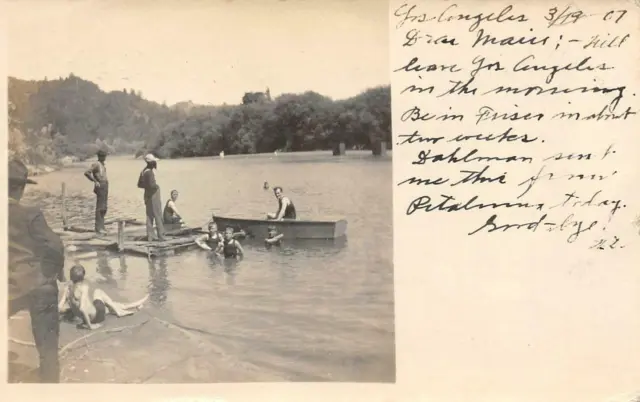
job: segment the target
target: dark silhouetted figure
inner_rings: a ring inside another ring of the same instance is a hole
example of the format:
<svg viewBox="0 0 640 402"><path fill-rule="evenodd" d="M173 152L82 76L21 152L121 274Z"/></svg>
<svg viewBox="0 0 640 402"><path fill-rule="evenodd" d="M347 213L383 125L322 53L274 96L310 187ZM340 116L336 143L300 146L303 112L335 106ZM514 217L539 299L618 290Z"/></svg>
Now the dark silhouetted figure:
<svg viewBox="0 0 640 402"><path fill-rule="evenodd" d="M60 375L58 354L59 332L58 288L57 280L64 282L64 247L58 235L54 233L48 225L42 213L38 208L21 205L20 200L23 196L26 184L37 184L28 178L27 168L21 161L11 160L8 167L9 177L9 194L8 209L9 225L8 236L9 244L8 279L9 317L23 310L28 310L30 314L32 330L39 357L39 365L40 383L58 383Z"/></svg>
<svg viewBox="0 0 640 402"><path fill-rule="evenodd" d="M156 182L155 175L153 170L157 168L157 162L159 159L152 154L147 154L144 158L147 165L140 174L138 182L138 187L144 189L144 198L146 213L146 221L147 237L148 241L154 241L153 230L154 221L156 226L157 238L154 240L165 241L163 221L163 211L160 188Z"/></svg>

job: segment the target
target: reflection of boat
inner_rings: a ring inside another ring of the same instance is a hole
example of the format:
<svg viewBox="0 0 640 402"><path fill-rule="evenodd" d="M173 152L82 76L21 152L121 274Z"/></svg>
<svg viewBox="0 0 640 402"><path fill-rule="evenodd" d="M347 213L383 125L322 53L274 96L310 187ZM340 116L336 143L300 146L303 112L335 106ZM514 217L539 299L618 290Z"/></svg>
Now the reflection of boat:
<svg viewBox="0 0 640 402"><path fill-rule="evenodd" d="M281 221L261 219L250 219L226 217L214 217L215 221L221 230L228 226L243 230L251 237L266 238L269 226L275 226L280 233L284 234L284 237L288 239L333 239L345 236L347 227L347 221L343 219L335 220L318 221L304 220L281 220Z"/></svg>
<svg viewBox="0 0 640 402"><path fill-rule="evenodd" d="M347 247L347 236L342 236L342 237L330 239L288 239L285 237L283 241L283 249L289 249L297 251L303 251L307 252L320 251L326 252L328 250L332 250L339 251ZM265 246L263 238L253 237L248 237L241 240L243 247L246 245L259 248L264 248ZM277 247L272 248L277 250Z"/></svg>

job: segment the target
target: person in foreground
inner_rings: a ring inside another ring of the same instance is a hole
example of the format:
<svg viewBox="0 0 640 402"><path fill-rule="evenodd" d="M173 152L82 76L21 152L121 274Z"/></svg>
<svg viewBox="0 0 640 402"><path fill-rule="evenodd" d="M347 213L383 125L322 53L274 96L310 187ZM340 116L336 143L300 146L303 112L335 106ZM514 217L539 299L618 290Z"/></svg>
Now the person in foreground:
<svg viewBox="0 0 640 402"><path fill-rule="evenodd" d="M273 190L279 206L276 213L270 213L266 216L269 219L277 220L290 219L296 220L296 210L294 205L292 201L287 197L283 195L283 191L282 187L276 186Z"/></svg>
<svg viewBox="0 0 640 402"><path fill-rule="evenodd" d="M168 225L183 224L185 223L181 216L176 206L176 202L178 198L179 194L177 190L171 190L170 198L165 205L163 212L163 223Z"/></svg>
<svg viewBox="0 0 640 402"><path fill-rule="evenodd" d="M90 285L85 281L86 270L81 264L75 264L70 271L70 280L69 285L64 288L62 297L58 304L58 309L64 316L70 311L75 319L76 316L82 320L81 326L91 330L101 327L101 323L106 319L106 315L110 313L118 317L122 317L134 314L134 309L139 310L150 296L148 295L136 302L126 304L115 302L101 289L95 289L92 295Z"/></svg>
<svg viewBox="0 0 640 402"><path fill-rule="evenodd" d="M8 282L9 318L23 310L29 310L33 335L39 357L39 375L41 383L59 383L60 374L58 353L59 341L58 281L64 282L64 247L60 237L51 230L39 208L21 205L20 200L23 196L26 184L37 184L28 178L28 172L26 166L18 160L10 160L8 167L8 196Z"/></svg>
<svg viewBox="0 0 640 402"><path fill-rule="evenodd" d="M160 187L156 182L154 169L157 169L157 163L158 159L152 154L147 154L144 158L146 166L140 174L138 182L138 188L144 189L144 199L146 210L146 217L147 241L153 241L153 225L155 221L158 241L165 241L162 211L162 204L160 191Z"/></svg>
<svg viewBox="0 0 640 402"><path fill-rule="evenodd" d="M92 164L90 168L84 173L85 177L94 183L94 192L96 195L95 228L96 233L102 234L106 233L105 223L105 216L107 211L108 191L109 184L108 181L105 163L107 152L103 150L98 150L97 155L98 161Z"/></svg>
<svg viewBox="0 0 640 402"><path fill-rule="evenodd" d="M282 240L284 236L284 234L278 232L276 227L272 225L268 227L268 237L264 240L266 249L269 249L274 246L279 247L282 245Z"/></svg>

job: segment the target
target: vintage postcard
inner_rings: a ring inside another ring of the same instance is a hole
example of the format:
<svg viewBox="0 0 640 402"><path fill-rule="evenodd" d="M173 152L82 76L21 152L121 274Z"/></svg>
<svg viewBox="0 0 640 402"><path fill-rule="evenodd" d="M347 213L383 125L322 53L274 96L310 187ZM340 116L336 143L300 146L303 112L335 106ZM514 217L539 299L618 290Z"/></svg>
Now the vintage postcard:
<svg viewBox="0 0 640 402"><path fill-rule="evenodd" d="M104 383L117 384L287 382L394 383L396 378L394 316L391 107L388 67L388 6L386 2L246 1L176 2L75 1L19 2L4 4L8 14L8 273L8 383Z"/></svg>
<svg viewBox="0 0 640 402"><path fill-rule="evenodd" d="M157 401L322 400L403 401L640 402L640 179L638 123L640 4L635 0L556 2L552 1L408 0L287 0L35 1L4 1L4 22L7 192L6 229L7 320L5 377L11 400L124 399Z"/></svg>

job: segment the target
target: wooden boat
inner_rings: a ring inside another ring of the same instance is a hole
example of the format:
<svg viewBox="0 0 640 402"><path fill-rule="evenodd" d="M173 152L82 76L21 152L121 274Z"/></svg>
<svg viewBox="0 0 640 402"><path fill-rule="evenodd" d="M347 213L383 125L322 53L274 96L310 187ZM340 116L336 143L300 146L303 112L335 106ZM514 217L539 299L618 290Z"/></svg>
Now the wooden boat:
<svg viewBox="0 0 640 402"><path fill-rule="evenodd" d="M273 225L277 228L278 232L284 234L284 237L290 239L333 239L342 237L346 235L347 223L345 219L319 221L305 220L283 220L279 221L264 219L254 219L227 217L218 216L214 218L220 232L222 232L227 225L233 227L237 231L242 230L246 232L249 237L266 238L268 231L268 227Z"/></svg>

